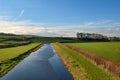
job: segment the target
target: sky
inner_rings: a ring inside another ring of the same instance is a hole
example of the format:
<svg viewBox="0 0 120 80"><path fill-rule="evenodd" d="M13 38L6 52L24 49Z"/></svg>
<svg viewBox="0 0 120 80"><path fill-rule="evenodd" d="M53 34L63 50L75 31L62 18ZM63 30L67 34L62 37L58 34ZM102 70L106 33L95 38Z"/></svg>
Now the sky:
<svg viewBox="0 0 120 80"><path fill-rule="evenodd" d="M0 0L0 32L8 33L21 34L29 34L43 36L50 36L54 37L54 36L76 37L76 33L78 32L91 33L97 33L102 34L108 36L115 36L120 37L120 0Z"/></svg>

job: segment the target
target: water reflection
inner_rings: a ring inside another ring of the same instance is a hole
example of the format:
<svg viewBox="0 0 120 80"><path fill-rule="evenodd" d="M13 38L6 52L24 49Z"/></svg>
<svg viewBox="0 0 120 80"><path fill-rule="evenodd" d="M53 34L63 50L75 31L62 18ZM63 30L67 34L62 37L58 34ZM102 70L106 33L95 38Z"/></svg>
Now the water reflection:
<svg viewBox="0 0 120 80"><path fill-rule="evenodd" d="M13 69L7 74L1 78L0 79L1 80L73 80L72 76L69 73L64 67L62 63L57 55L50 44L45 44L42 48L33 53L28 57L25 59L20 63Z"/></svg>

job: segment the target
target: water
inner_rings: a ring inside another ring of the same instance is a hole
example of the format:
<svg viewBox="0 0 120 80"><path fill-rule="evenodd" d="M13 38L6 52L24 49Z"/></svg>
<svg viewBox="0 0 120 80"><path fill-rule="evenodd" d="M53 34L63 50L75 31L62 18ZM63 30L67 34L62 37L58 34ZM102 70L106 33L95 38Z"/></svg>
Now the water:
<svg viewBox="0 0 120 80"><path fill-rule="evenodd" d="M25 59L10 71L7 73L9 74L7 74L1 78L0 79L1 80L73 80L73 79L70 73L65 68L63 64L56 53L52 46L49 44L45 44L44 46L35 52L31 53L31 55Z"/></svg>

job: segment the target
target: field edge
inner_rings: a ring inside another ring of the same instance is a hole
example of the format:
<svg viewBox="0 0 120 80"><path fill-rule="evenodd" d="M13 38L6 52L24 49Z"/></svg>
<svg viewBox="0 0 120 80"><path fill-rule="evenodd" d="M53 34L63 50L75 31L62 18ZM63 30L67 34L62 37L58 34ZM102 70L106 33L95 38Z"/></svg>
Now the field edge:
<svg viewBox="0 0 120 80"><path fill-rule="evenodd" d="M6 64L9 66L1 72L0 73L0 77L4 76L6 74L17 65L17 64L30 55L30 53L31 53L39 49L43 44L39 43L38 43L38 45L37 45L31 49L30 49L22 54L21 54L18 56L17 56L14 58L8 60L3 63L1 63L0 62L1 66ZM8 63L9 64L7 64L7 63Z"/></svg>

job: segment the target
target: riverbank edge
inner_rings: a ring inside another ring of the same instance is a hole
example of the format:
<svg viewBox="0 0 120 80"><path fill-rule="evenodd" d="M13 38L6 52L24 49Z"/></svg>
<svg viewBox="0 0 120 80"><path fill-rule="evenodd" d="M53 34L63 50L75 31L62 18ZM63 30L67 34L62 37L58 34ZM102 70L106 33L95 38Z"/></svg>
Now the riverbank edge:
<svg viewBox="0 0 120 80"><path fill-rule="evenodd" d="M10 65L0 73L0 77L4 76L6 74L12 69L20 62L30 55L31 53L36 51L44 45L41 43L40 42L37 46L31 49L16 57L8 60L1 64L1 65L4 64L8 63Z"/></svg>
<svg viewBox="0 0 120 80"><path fill-rule="evenodd" d="M78 79L83 80L87 80L85 76L84 68L83 70L80 66L78 70L78 68L76 64L74 65L75 64L70 62L74 62L70 59L69 60L67 55L67 57L61 54L63 53L61 52L59 46L58 48L58 43L52 43L52 45L60 58L63 63L65 67L70 73L73 77L74 80L80 80ZM81 72L83 74L79 74L77 73ZM81 77L79 79L78 75Z"/></svg>
<svg viewBox="0 0 120 80"><path fill-rule="evenodd" d="M86 50L84 50L80 48L75 47L70 45L65 44L61 44L72 50L79 54L80 54L85 58L87 59L92 63L104 71L114 79L116 80L120 80L120 67L115 63L114 62L103 57L98 55L95 54L97 53L93 53Z"/></svg>
<svg viewBox="0 0 120 80"><path fill-rule="evenodd" d="M77 67L77 63L73 65L73 64L71 64L71 61L69 61L70 59L69 59L69 56L67 56L68 57L67 60L63 58L65 58L65 56L63 55L63 53L61 53L61 51L59 49L60 49L58 45L60 45L63 46L67 48L67 47L59 43L54 43L53 46L67 69L69 70L70 73L73 75L74 80L79 80L80 79L80 80L88 80L88 78L86 78L86 74L84 70L85 70L79 67L79 68ZM105 72L107 74L110 76L111 79L110 80L117 80L112 76L111 75ZM79 74L80 76L79 77L77 76L77 72L79 73L82 73L82 75L81 74ZM77 71L76 71L76 73L74 73L74 68L76 68ZM72 69L70 68L72 66L73 68ZM71 51L72 49L70 49ZM85 59L87 59L85 58ZM97 67L97 66L95 65ZM100 68L102 70L102 69ZM68 49L69 49L69 48ZM67 61L68 61L68 62ZM70 63L69 62L70 62ZM79 64L78 64L79 65ZM78 70L79 69L79 70ZM108 80L108 79L107 80Z"/></svg>

